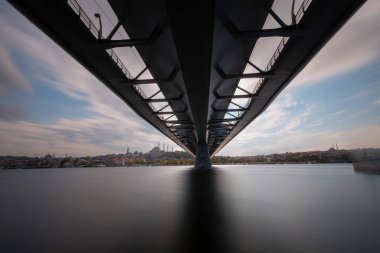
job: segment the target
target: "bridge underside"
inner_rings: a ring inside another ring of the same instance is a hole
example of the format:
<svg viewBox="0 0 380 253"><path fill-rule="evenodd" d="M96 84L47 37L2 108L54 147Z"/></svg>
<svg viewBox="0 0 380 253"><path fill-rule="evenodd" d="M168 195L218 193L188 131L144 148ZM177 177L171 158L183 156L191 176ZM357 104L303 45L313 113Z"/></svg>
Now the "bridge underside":
<svg viewBox="0 0 380 253"><path fill-rule="evenodd" d="M28 18L77 60L131 107L140 116L191 154L196 155L196 167L211 167L210 156L214 155L268 107L275 98L306 65L351 16L358 10L365 0L304 0L299 7L291 12L291 23L287 24L272 10L273 0L248 1L208 0L185 1L167 0L151 0L127 1L109 0L109 4L118 20L114 30L109 34L103 34L99 24L94 24L75 0L35 1L9 0L12 5ZM260 69L250 57L257 41L260 37L283 37L267 66ZM146 66L139 75L132 76L112 48L116 47L135 47ZM142 86L156 82L160 91L150 96L145 95ZM243 89L239 85L240 79L249 79L255 83L252 90ZM128 34L129 38L121 39L112 39L115 33L121 26ZM278 28L263 29L269 15L278 23ZM148 69L153 79L144 79L140 76ZM244 73L248 64L257 71L251 73ZM249 100L243 104L233 102L240 97ZM163 94L158 99L157 94Z"/></svg>

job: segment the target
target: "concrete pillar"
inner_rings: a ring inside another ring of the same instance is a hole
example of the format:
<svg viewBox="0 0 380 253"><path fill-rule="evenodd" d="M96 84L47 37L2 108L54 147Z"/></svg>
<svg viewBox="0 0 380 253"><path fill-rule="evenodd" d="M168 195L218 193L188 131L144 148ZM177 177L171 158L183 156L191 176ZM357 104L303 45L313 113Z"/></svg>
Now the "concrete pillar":
<svg viewBox="0 0 380 253"><path fill-rule="evenodd" d="M211 169L211 161L207 143L198 143L197 145L196 156L195 165L195 169Z"/></svg>

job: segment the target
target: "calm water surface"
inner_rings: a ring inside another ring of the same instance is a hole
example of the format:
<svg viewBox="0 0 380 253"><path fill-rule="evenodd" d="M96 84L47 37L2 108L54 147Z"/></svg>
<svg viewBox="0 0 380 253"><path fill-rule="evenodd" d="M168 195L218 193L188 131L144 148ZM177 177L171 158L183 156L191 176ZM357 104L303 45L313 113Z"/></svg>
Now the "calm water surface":
<svg viewBox="0 0 380 253"><path fill-rule="evenodd" d="M352 165L340 165L274 165L220 166L212 171L202 173L194 171L189 167L90 168L21 170L0 170L0 252L192 252L380 252L380 176L354 173Z"/></svg>

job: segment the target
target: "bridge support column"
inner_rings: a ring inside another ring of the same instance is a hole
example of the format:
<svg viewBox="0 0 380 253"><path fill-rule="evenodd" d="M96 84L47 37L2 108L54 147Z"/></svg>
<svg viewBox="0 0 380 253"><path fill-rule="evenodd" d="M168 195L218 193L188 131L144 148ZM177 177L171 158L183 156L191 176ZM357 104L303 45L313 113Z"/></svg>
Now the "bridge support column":
<svg viewBox="0 0 380 253"><path fill-rule="evenodd" d="M195 165L195 169L211 169L211 161L207 143L198 143L197 145L196 156Z"/></svg>

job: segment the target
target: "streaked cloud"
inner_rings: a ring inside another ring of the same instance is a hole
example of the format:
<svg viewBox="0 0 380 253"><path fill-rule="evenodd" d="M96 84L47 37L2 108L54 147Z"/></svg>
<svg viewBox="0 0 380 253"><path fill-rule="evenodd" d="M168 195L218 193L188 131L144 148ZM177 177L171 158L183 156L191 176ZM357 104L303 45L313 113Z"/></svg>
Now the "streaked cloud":
<svg viewBox="0 0 380 253"><path fill-rule="evenodd" d="M133 150L145 151L158 142L162 140L162 136L142 128L122 122L110 121L109 119L97 117L92 119L84 119L77 121L62 119L49 124L41 124L23 121L19 121L16 125L14 122L0 120L0 141L2 144L0 149L1 155L10 154L38 156L50 152L59 155L67 154L76 156L87 155L93 155L125 152L128 146Z"/></svg>
<svg viewBox="0 0 380 253"><path fill-rule="evenodd" d="M380 55L380 33L376 32L380 23L380 1L374 0L368 0L358 11L328 43L306 67L295 79L290 86L294 88L298 86L302 86L316 84L320 81L337 75L341 75L361 68L379 59Z"/></svg>
<svg viewBox="0 0 380 253"><path fill-rule="evenodd" d="M296 97L291 93L285 92L279 96L275 102L261 115L228 144L220 153L222 155L245 155L266 154L282 152L295 151L326 150L330 147L332 143L338 143L340 147L347 149L361 147L377 147L380 140L380 124L364 120L357 121L358 117L362 117L367 115L368 118L376 116L371 108L361 109L355 111L339 110L334 112L333 107L319 108L313 101L305 102ZM318 118L319 114L326 115Z"/></svg>
<svg viewBox="0 0 380 253"><path fill-rule="evenodd" d="M0 120L13 121L23 119L27 118L26 117L26 111L18 107L10 106L5 104L1 104L0 102Z"/></svg>
<svg viewBox="0 0 380 253"><path fill-rule="evenodd" d="M58 46L17 13L14 17L15 10L2 11L0 18L0 27L8 36L1 40L3 46L0 51L3 56L0 60L6 63L11 62L11 58L7 52L15 51L22 56L24 63L23 67L8 64L13 70L14 75L8 78L14 82L23 81L19 83L31 90L32 88L21 73L30 72L29 78L33 78L40 85L44 85L50 89L54 89L70 98L85 102L88 115L79 119L63 118L58 114L53 122L45 123L37 123L33 121L23 121L17 115L22 115L22 111L15 112L15 108L7 105L0 106L0 140L2 144L0 148L0 154L16 154L41 155L49 151L61 155L67 153L75 155L90 155L125 152L128 146L132 149L146 152L160 141L177 146L140 118L119 98L95 78ZM33 119L34 115L27 115Z"/></svg>
<svg viewBox="0 0 380 253"><path fill-rule="evenodd" d="M362 115L366 114L370 112L370 109L365 109L361 110L350 115L349 117L352 119L354 119Z"/></svg>
<svg viewBox="0 0 380 253"><path fill-rule="evenodd" d="M345 110L342 110L335 112L331 114L324 116L318 119L313 121L311 125L309 125L309 127L313 127L323 125L325 120L330 120L341 114L345 112Z"/></svg>
<svg viewBox="0 0 380 253"><path fill-rule="evenodd" d="M14 64L11 59L9 52L4 45L0 44L0 96L12 89L20 89L24 91L31 91L32 87L22 74ZM0 23L0 31L2 31L1 27Z"/></svg>
<svg viewBox="0 0 380 253"><path fill-rule="evenodd" d="M28 104L20 105L0 103L0 154L41 155L50 152L59 155L90 155L125 152L127 147L141 151L147 151L159 142L172 143L168 139L135 114L127 105L28 21L5 3L0 3L0 32L7 35L0 38L0 98L4 100L11 90L33 96L36 83L65 95L65 97L83 102L87 115L79 117L65 117L58 115L50 122L37 122L33 114L26 115ZM275 100L263 114L245 129L221 151L223 155L246 155L292 151L326 149L337 141L343 148L368 147L378 146L380 135L379 124L356 121L368 112L368 118L373 118L374 107L380 104L380 99L369 98L373 92L369 87L373 87L377 84L367 84L366 88L341 99L342 106L338 107L331 103L337 101L312 101L303 99L303 95L309 92L308 88L318 85L323 86L329 78L349 73L370 66L380 59L380 35L376 32L380 21L380 1L370 0L364 6L325 47L286 90ZM267 56L259 56L271 45L263 39L260 47L254 52L258 59L258 65L265 67ZM285 18L289 18L288 4L279 1L276 11ZM141 67L138 62L131 62L131 67L137 73ZM346 105L363 103L362 107L357 106L346 110ZM369 102L373 109L365 109ZM69 101L62 106L71 106ZM22 57L22 64L16 60ZM298 94L302 88L303 94Z"/></svg>

